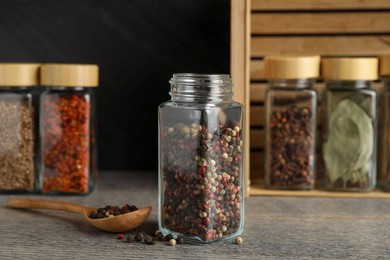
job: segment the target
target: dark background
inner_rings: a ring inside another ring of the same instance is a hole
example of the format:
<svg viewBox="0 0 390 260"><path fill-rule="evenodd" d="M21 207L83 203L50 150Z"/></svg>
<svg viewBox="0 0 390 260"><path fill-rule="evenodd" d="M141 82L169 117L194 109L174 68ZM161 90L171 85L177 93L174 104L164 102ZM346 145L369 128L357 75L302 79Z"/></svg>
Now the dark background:
<svg viewBox="0 0 390 260"><path fill-rule="evenodd" d="M114 170L157 170L157 108L159 104L169 99L169 80L173 73L185 72L204 73L229 73L230 53L230 0L61 0L0 0L0 62L45 62L68 63L94 63L100 66L100 85L98 89L98 136L99 168Z"/></svg>

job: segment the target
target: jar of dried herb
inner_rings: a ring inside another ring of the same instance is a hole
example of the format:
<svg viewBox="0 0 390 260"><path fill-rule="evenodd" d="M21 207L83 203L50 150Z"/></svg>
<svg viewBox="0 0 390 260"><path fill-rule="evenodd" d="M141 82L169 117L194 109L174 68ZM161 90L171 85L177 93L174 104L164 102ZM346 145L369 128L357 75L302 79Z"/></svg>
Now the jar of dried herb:
<svg viewBox="0 0 390 260"><path fill-rule="evenodd" d="M36 129L37 121L37 101L38 97L35 93L34 87L38 85L39 64L28 64L4 63L0 65L0 192L36 192L38 180L37 169L35 164L36 158L36 149L37 133Z"/></svg>
<svg viewBox="0 0 390 260"><path fill-rule="evenodd" d="M41 95L41 116L40 120L41 150L41 177L42 181L41 188L42 193L87 194L93 190L94 180L96 151L94 132L95 134L95 90L98 85L98 65L72 64L43 64L41 72L41 81L43 85L48 86L48 90Z"/></svg>
<svg viewBox="0 0 390 260"><path fill-rule="evenodd" d="M317 93L313 87L315 80L319 75L320 56L267 56L264 60L265 77L269 80L269 87L266 93L265 148L265 183L267 188L274 189L283 189L306 190L314 188L315 179L315 172L316 127Z"/></svg>
<svg viewBox="0 0 390 260"><path fill-rule="evenodd" d="M383 90L381 94L380 105L380 111L382 120L380 122L380 135L381 141L377 144L380 146L379 153L378 162L380 170L379 175L380 173L379 180L381 188L386 191L390 191L390 55L385 55L380 57L380 75L384 86Z"/></svg>
<svg viewBox="0 0 390 260"><path fill-rule="evenodd" d="M171 100L159 105L159 227L164 235L171 234L182 237L194 243L205 243L228 238L238 235L242 232L244 219L243 174L243 143L244 139L243 124L243 110L242 105L232 100L232 83L229 75L185 74L174 74L171 80Z"/></svg>
<svg viewBox="0 0 390 260"><path fill-rule="evenodd" d="M323 129L323 142L322 157L324 165L325 186L327 190L350 191L370 191L376 186L376 147L377 125L377 94L372 88L372 81L378 78L378 58L356 58L324 58L322 61L322 76L326 83L326 89L324 97L325 115Z"/></svg>

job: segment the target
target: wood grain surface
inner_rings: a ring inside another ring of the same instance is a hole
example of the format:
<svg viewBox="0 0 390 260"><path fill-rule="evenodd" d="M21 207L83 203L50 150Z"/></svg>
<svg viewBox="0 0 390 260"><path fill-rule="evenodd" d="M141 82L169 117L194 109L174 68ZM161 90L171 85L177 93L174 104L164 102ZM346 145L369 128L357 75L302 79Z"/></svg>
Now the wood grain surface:
<svg viewBox="0 0 390 260"><path fill-rule="evenodd" d="M251 197L245 200L245 224L242 245L238 246L229 241L218 242L202 246L197 246L188 244L171 247L162 242L152 246L137 243L131 244L117 239L116 235L98 231L83 221L81 216L77 214L36 210L17 210L4 207L8 198L19 197L38 198L74 202L95 207L116 204L133 203L139 206L152 205L153 209L149 221L140 229L146 229L157 224L157 176L155 172L102 172L98 181L96 190L89 196L74 196L0 195L0 259L224 259L338 259L387 259L390 253L390 200L373 199L310 198L262 196Z"/></svg>

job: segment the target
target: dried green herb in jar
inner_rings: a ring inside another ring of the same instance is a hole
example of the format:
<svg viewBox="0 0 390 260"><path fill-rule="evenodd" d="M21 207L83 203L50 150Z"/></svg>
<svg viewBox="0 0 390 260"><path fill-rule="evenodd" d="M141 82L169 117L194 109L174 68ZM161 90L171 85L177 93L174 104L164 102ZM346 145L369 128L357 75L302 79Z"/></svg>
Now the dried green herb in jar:
<svg viewBox="0 0 390 260"><path fill-rule="evenodd" d="M376 123L377 119L376 112L376 92L371 87L371 81L377 78L377 58L328 58L323 60L323 76L326 81L327 88L325 93L326 121L324 125L324 142L322 151L325 169L326 183L326 188L332 190L337 190L370 191L375 187L376 181Z"/></svg>
<svg viewBox="0 0 390 260"><path fill-rule="evenodd" d="M358 182L363 185L368 182L369 162L372 155L373 149L374 132L370 117L364 111L364 110L351 100L347 99L340 103L331 115L329 129L329 136L327 141L324 145L324 158L329 174L330 181L333 182L340 178L345 182L349 181L353 184Z"/></svg>

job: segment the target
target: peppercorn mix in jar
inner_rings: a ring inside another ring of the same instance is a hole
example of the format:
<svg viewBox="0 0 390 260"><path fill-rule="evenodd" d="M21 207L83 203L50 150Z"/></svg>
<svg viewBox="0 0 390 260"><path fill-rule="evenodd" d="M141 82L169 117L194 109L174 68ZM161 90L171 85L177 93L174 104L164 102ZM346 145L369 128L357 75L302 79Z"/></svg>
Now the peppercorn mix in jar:
<svg viewBox="0 0 390 260"><path fill-rule="evenodd" d="M0 65L0 192L37 192L38 178L36 163L37 155L36 141L37 142L37 97L34 92L34 87L38 85L39 64L19 63L4 63Z"/></svg>
<svg viewBox="0 0 390 260"><path fill-rule="evenodd" d="M238 235L242 232L244 219L243 174L243 142L244 138L243 125L243 110L242 105L232 100L232 84L229 75L186 74L174 74L171 80L171 100L159 105L159 228L165 235L174 234L194 243L205 243L228 238Z"/></svg>
<svg viewBox="0 0 390 260"><path fill-rule="evenodd" d="M390 191L390 55L385 55L380 57L380 74L384 87L382 92L380 101L381 115L382 120L380 122L381 125L380 130L380 137L382 142L378 143L380 149L378 154L381 155L378 159L378 163L380 167L379 176L379 184L384 191Z"/></svg>
<svg viewBox="0 0 390 260"><path fill-rule="evenodd" d="M306 190L314 188L315 180L316 152L316 127L317 93L313 88L315 80L319 75L320 56L266 56L264 62L265 76L269 82L269 87L266 92L265 151L265 183L267 188L274 189Z"/></svg>
<svg viewBox="0 0 390 260"><path fill-rule="evenodd" d="M96 149L94 136L95 102L95 89L98 85L98 68L96 65L74 64L45 64L42 66L41 79L43 85L48 86L48 90L42 94L41 101L41 114L40 123L41 145L41 177L42 181L41 188L42 193L86 194L92 191L94 183Z"/></svg>
<svg viewBox="0 0 390 260"><path fill-rule="evenodd" d="M378 78L378 58L363 58L357 57L349 58L339 57L337 58L324 58L322 61L322 76L326 84L326 90L324 96L324 113L322 159L323 160L325 181L325 188L329 190L346 191L370 191L376 186L376 153L377 131L377 95L374 89L372 89L372 81Z"/></svg>

